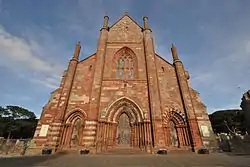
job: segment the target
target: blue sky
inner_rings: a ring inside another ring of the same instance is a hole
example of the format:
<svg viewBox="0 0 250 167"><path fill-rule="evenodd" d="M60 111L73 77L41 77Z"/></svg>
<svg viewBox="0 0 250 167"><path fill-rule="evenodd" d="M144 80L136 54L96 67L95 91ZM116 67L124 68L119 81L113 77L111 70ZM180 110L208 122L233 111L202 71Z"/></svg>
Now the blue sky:
<svg viewBox="0 0 250 167"><path fill-rule="evenodd" d="M250 88L250 12L250 1L220 0L160 0L156 1L140 0L119 1L115 0L44 0L40 1L26 0L0 0L0 96L0 105L4 106L9 104L22 106L33 111L39 116L43 107L47 102L52 91L59 85L62 71L67 68L68 61L72 57L76 43L79 39L82 44L82 51L80 57L84 58L96 51L97 41L105 12L110 18L110 25L122 16L126 10L141 26L143 15L149 16L149 25L153 32L155 39L155 51L167 60L172 62L170 51L171 43L176 44L181 59L191 76L191 84L200 94L203 101L207 107L209 114L218 109L239 108L242 94Z"/></svg>

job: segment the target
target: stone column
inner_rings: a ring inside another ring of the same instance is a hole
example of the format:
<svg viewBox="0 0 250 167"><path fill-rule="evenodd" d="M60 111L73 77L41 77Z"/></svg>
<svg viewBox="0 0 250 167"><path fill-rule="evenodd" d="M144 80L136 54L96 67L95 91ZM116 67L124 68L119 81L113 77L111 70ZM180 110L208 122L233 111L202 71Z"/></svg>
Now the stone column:
<svg viewBox="0 0 250 167"><path fill-rule="evenodd" d="M133 145L134 132L134 128L135 127L131 126L131 130L130 141L130 147L133 147L134 143Z"/></svg>
<svg viewBox="0 0 250 167"><path fill-rule="evenodd" d="M135 123L134 126L134 131L135 129L134 136L134 147L137 147L137 132L138 134L137 129L137 123Z"/></svg>
<svg viewBox="0 0 250 167"><path fill-rule="evenodd" d="M137 133L138 131L137 135L138 133L137 137L138 147L140 147L140 124L138 122L137 127Z"/></svg>
<svg viewBox="0 0 250 167"><path fill-rule="evenodd" d="M157 128L157 125L162 125L162 121L161 116L162 116L161 103L159 88L158 78L156 62L156 57L154 47L153 38L152 33L148 26L148 19L149 18L145 17L143 18L144 22L144 28L143 32L144 36L144 42L146 65L147 78L149 94L150 110L150 114L153 127L153 145L156 146L161 146L160 141L163 140L163 129L161 128Z"/></svg>
<svg viewBox="0 0 250 167"><path fill-rule="evenodd" d="M109 145L112 146L112 124L110 122L109 127Z"/></svg>
<svg viewBox="0 0 250 167"><path fill-rule="evenodd" d="M65 126L65 136L64 134L62 145L66 147L67 147L68 143L67 145L68 135L69 137L68 133L69 129L68 131L69 127L69 126L67 123Z"/></svg>
<svg viewBox="0 0 250 167"><path fill-rule="evenodd" d="M97 145L100 139L100 135L101 137L100 133L96 133L96 140L95 142ZM101 128L100 122L98 122L97 127L97 132L100 132L100 128Z"/></svg>
<svg viewBox="0 0 250 167"><path fill-rule="evenodd" d="M90 102L90 107L89 111L92 113L96 113L95 114L91 114L89 115L89 119L94 119L92 120L98 119L99 113L99 107L101 92L101 88L103 76L105 60L106 49L108 36L108 16L105 16L104 18L104 22L103 27L100 31L100 35L99 37L96 55L96 61L94 69L94 74L92 86Z"/></svg>
<svg viewBox="0 0 250 167"><path fill-rule="evenodd" d="M142 134L141 127L141 123L139 123L139 143L140 149L142 146Z"/></svg>
<svg viewBox="0 0 250 167"><path fill-rule="evenodd" d="M181 95L182 100L187 120L188 118L187 122L189 129L188 129L190 133L190 138L191 146L193 150L194 151L203 145L201 137L195 112L193 105L192 99L189 88L188 81L188 77L186 74L186 70L185 72L184 67L178 56L176 47L173 44L171 49L174 63L177 78Z"/></svg>
<svg viewBox="0 0 250 167"><path fill-rule="evenodd" d="M188 140L186 134L186 127L184 127L182 128L183 142L184 146L188 146Z"/></svg>
<svg viewBox="0 0 250 167"><path fill-rule="evenodd" d="M103 122L100 122L100 133L99 131L100 137L100 141L104 140L103 139Z"/></svg>
<svg viewBox="0 0 250 167"><path fill-rule="evenodd" d="M142 125L144 126L142 126L143 134L143 145L146 146L146 137L145 128L145 124L144 121Z"/></svg>
<svg viewBox="0 0 250 167"><path fill-rule="evenodd" d="M111 144L111 125L112 124L108 123L108 146L112 145Z"/></svg>
<svg viewBox="0 0 250 167"><path fill-rule="evenodd" d="M71 123L71 126L69 128L69 138L68 139L69 147L71 147L72 136L73 130L73 125Z"/></svg>
<svg viewBox="0 0 250 167"><path fill-rule="evenodd" d="M148 122L145 122L145 141L146 141L145 143L148 147Z"/></svg>
<svg viewBox="0 0 250 167"><path fill-rule="evenodd" d="M168 127L165 128L166 136L166 145L169 146L171 145L170 139L171 141L170 136L171 136L170 132L170 128Z"/></svg>
<svg viewBox="0 0 250 167"><path fill-rule="evenodd" d="M149 136L150 148L152 145L152 132L151 129L152 131L151 127L151 123L148 123L148 132Z"/></svg>
<svg viewBox="0 0 250 167"><path fill-rule="evenodd" d="M187 145L188 145L192 144L190 142L190 137L188 133L187 126L184 131L185 136Z"/></svg>
<svg viewBox="0 0 250 167"><path fill-rule="evenodd" d="M107 139L107 125L105 121L104 125L103 136L103 142L106 147Z"/></svg>
<svg viewBox="0 0 250 167"><path fill-rule="evenodd" d="M112 125L111 130L111 146L113 147L115 143L114 142L115 126L114 122L113 124L112 122L111 127Z"/></svg>
<svg viewBox="0 0 250 167"><path fill-rule="evenodd" d="M118 127L117 126L119 125L115 124L114 125L114 135L113 140L115 147L117 144L116 136L117 130Z"/></svg>
<svg viewBox="0 0 250 167"><path fill-rule="evenodd" d="M141 124L141 139L142 147L144 147L144 135L143 122Z"/></svg>
<svg viewBox="0 0 250 167"><path fill-rule="evenodd" d="M143 148L144 144L144 135L143 131L144 133L143 126L143 121L141 124L140 130L141 128L141 145Z"/></svg>
<svg viewBox="0 0 250 167"><path fill-rule="evenodd" d="M53 136L50 140L49 142L54 144L54 147L61 145L62 140L63 136L64 124L63 126L65 114L67 109L69 99L75 74L76 68L77 68L78 60L80 52L81 47L79 42L76 47L75 50L73 58L70 60L67 71L64 78L63 77L59 90L60 88L60 96L58 102L57 108L57 112L52 124L52 130L54 126L55 127L59 127L57 135ZM55 141L54 139L55 137Z"/></svg>
<svg viewBox="0 0 250 167"><path fill-rule="evenodd" d="M183 146L183 140L182 131L182 127L177 127L177 131L179 142L180 147Z"/></svg>

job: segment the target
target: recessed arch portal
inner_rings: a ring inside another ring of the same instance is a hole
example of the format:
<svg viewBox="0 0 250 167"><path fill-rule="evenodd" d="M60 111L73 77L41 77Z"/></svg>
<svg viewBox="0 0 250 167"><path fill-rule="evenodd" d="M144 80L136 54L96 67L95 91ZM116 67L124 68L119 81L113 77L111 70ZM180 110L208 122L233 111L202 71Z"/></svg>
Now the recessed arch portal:
<svg viewBox="0 0 250 167"><path fill-rule="evenodd" d="M73 119L77 117L79 117L83 120L86 120L87 118L87 116L86 111L85 113L82 109L78 108L76 108L74 109L65 116L66 124L72 122Z"/></svg>
<svg viewBox="0 0 250 167"><path fill-rule="evenodd" d="M82 145L83 129L84 131L85 126L85 122L87 118L87 114L83 111L80 109L75 109L65 115L65 126L63 130L62 143L63 146L64 144L64 147L77 147Z"/></svg>
<svg viewBox="0 0 250 167"><path fill-rule="evenodd" d="M173 146L177 147L188 146L190 145L190 139L187 128L188 128L186 122L184 115L181 111L173 109L169 110L171 111L166 111L163 115L163 125L165 133L166 144L169 146Z"/></svg>
<svg viewBox="0 0 250 167"><path fill-rule="evenodd" d="M99 133L97 137L97 141L104 141L107 145L114 146L123 145L121 146L138 147L143 147L151 141L151 135L150 122L146 122L149 120L144 119L142 110L134 101L126 97L122 97L113 102L109 106L100 116L98 125Z"/></svg>
<svg viewBox="0 0 250 167"><path fill-rule="evenodd" d="M105 119L106 121L111 122L117 122L121 114L125 112L129 118L131 123L140 122L141 122L145 119L143 117L143 113L139 106L132 100L126 97L123 97L118 99L110 105L107 109L107 113Z"/></svg>
<svg viewBox="0 0 250 167"><path fill-rule="evenodd" d="M184 114L180 111L173 109L172 109L169 111L164 112L163 117L163 122L165 126L169 126L168 125L171 120L173 122L177 125L186 125Z"/></svg>

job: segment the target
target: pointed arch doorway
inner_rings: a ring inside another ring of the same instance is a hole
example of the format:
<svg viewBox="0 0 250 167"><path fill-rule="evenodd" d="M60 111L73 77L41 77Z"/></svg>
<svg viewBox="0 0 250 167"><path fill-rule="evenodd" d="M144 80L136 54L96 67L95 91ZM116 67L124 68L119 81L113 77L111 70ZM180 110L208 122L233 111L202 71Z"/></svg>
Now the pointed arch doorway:
<svg viewBox="0 0 250 167"><path fill-rule="evenodd" d="M147 144L152 142L151 134L151 128L150 130L151 125L150 121L143 118L143 112L135 102L125 97L117 100L110 105L107 109L107 113L103 116L100 114L101 117L98 124L98 131L96 140L98 144L99 143L104 145L108 147L123 147L143 148Z"/></svg>
<svg viewBox="0 0 250 167"><path fill-rule="evenodd" d="M82 142L84 127L85 129L85 124L86 118L87 116L85 112L79 109L77 109L73 111L67 116L66 117L65 122L65 126L63 130L63 133L61 141L61 147L64 148L75 148L80 147L84 144Z"/></svg>

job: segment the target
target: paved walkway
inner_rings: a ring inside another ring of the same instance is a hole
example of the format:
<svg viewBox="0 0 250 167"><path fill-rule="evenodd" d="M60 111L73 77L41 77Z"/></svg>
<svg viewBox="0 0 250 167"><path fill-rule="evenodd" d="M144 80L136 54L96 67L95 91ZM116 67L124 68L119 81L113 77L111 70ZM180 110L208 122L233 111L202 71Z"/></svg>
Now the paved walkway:
<svg viewBox="0 0 250 167"><path fill-rule="evenodd" d="M228 155L220 153L216 154L202 155L193 154L180 154L158 155L82 155L74 154L60 155L44 156L22 157L4 158L0 158L0 167L250 167L250 155Z"/></svg>

